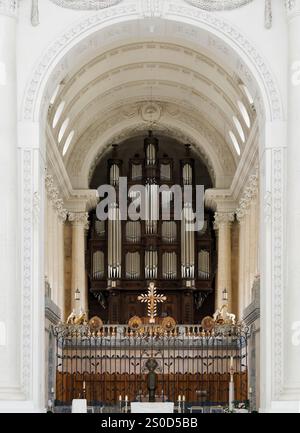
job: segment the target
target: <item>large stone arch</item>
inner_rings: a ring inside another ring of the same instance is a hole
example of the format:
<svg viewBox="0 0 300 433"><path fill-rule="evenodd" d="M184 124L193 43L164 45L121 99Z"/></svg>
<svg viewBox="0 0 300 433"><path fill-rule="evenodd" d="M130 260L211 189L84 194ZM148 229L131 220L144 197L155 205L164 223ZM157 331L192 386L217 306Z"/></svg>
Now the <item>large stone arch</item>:
<svg viewBox="0 0 300 433"><path fill-rule="evenodd" d="M60 79L60 73L66 72L60 67L66 57L72 55L74 49L94 34L124 23L134 24L146 16L156 17L159 23L175 23L182 38L188 43L192 40L196 44L199 32L205 32L218 40L239 59L244 66L240 71L246 84L254 86L258 91L256 104L261 121L260 159L261 165L261 220L269 219L268 227L261 231L262 293L262 374L261 387L263 408L269 407L272 400L280 399L283 386L283 340L282 329L283 317L281 300L284 286L283 260L284 232L285 138L284 119L285 115L280 91L272 72L263 56L247 37L222 17L171 1L159 2L151 9L152 2L147 2L149 10L141 7L140 2L136 1L117 6L90 15L72 26L51 44L33 68L25 91L20 109L20 161L22 184L21 198L22 256L21 277L23 284L22 319L23 339L22 364L24 391L27 399L36 401L37 406L43 409L43 386L44 368L38 355L33 355L33 351L41 353L43 349L43 292L41 288L43 284L43 211L44 141L45 120L50 93L48 84L55 81L53 77ZM22 134L25 130L29 139L22 139Z"/></svg>

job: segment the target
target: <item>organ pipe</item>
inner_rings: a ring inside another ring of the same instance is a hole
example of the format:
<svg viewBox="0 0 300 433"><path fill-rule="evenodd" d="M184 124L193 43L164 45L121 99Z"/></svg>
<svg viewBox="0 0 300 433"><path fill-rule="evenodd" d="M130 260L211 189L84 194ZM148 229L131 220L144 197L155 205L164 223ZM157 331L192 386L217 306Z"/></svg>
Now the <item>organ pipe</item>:
<svg viewBox="0 0 300 433"><path fill-rule="evenodd" d="M116 164L112 164L110 168L110 184L114 186L118 186L119 184L120 173L120 169L118 165Z"/></svg>
<svg viewBox="0 0 300 433"><path fill-rule="evenodd" d="M183 211L181 227L181 258L182 278L187 279L193 279L194 277L195 260L194 239L194 230L189 230L189 226L193 220L193 208L189 205L185 205Z"/></svg>
<svg viewBox="0 0 300 433"><path fill-rule="evenodd" d="M109 210L108 231L108 270L109 278L113 279L117 279L121 278L121 226L120 211L117 204L115 203L111 205Z"/></svg>
<svg viewBox="0 0 300 433"><path fill-rule="evenodd" d="M93 275L93 279L98 280L102 279L104 276L104 253L101 251L95 251L93 255L93 265L92 269Z"/></svg>
<svg viewBox="0 0 300 433"><path fill-rule="evenodd" d="M186 163L183 167L183 184L186 185L191 185L192 183L192 168L190 164Z"/></svg>
<svg viewBox="0 0 300 433"><path fill-rule="evenodd" d="M141 239L141 225L139 221L134 222L130 221L131 222L127 222L126 227L126 239L128 242L135 243L139 243Z"/></svg>
<svg viewBox="0 0 300 433"><path fill-rule="evenodd" d="M148 279L156 279L158 274L158 258L157 251L153 250L147 250L145 253L145 278Z"/></svg>

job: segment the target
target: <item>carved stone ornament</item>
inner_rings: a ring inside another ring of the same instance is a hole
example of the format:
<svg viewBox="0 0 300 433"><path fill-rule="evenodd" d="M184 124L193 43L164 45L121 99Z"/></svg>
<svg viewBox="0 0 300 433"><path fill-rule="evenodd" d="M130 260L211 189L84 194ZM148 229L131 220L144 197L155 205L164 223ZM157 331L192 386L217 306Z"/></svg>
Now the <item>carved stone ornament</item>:
<svg viewBox="0 0 300 433"><path fill-rule="evenodd" d="M188 3L194 6L208 11L229 10L235 9L245 5L253 1L254 0L184 0Z"/></svg>
<svg viewBox="0 0 300 433"><path fill-rule="evenodd" d="M110 7L115 5L121 2L123 0L51 0L52 2L61 7L65 8L81 10L98 10Z"/></svg>
<svg viewBox="0 0 300 433"><path fill-rule="evenodd" d="M17 16L18 6L18 0L0 0L0 14L2 14L15 17Z"/></svg>

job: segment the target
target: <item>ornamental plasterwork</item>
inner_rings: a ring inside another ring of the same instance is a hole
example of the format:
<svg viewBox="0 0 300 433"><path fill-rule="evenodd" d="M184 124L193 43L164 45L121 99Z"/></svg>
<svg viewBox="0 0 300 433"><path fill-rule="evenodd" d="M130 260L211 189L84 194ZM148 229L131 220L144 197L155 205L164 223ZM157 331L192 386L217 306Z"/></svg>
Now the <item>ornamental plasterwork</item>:
<svg viewBox="0 0 300 433"><path fill-rule="evenodd" d="M81 172L83 163L88 151L94 144L99 142L100 137L103 137L106 132L129 120L138 123L144 122L143 130L149 129L149 122L145 122L141 114L145 111L145 107L148 107L148 103L138 103L124 109L117 109L110 113L108 117L103 120L101 124L98 122L87 129L85 133L81 136L80 140L76 145L76 153L70 154L70 158L67 164L68 170L71 175L77 175ZM207 140L219 161L219 166L222 167L223 174L232 175L235 170L235 163L230 151L224 152L226 144L222 141L217 132L212 129L206 121L205 125L195 114L192 110L186 112L174 104L162 103L157 104L157 109L162 113L160 122L156 123L154 129L157 130L159 126L177 122L183 123L199 133Z"/></svg>
<svg viewBox="0 0 300 433"><path fill-rule="evenodd" d="M0 0L0 14L2 14L10 16L15 16L17 15L18 7L18 0Z"/></svg>
<svg viewBox="0 0 300 433"><path fill-rule="evenodd" d="M285 5L286 9L292 11L296 4L296 0L285 0Z"/></svg>
<svg viewBox="0 0 300 433"><path fill-rule="evenodd" d="M245 189L239 202L239 204L238 208L236 212L238 221L241 222L246 214L251 204L251 203L256 197L258 193L259 181L258 175L258 171L256 171L256 173L250 176L249 181Z"/></svg>
<svg viewBox="0 0 300 433"><path fill-rule="evenodd" d="M121 2L123 0L103 0L105 1L99 0L51 0L52 2L61 7L70 9L83 10L98 10L107 8L115 5Z"/></svg>
<svg viewBox="0 0 300 433"><path fill-rule="evenodd" d="M86 231L89 227L89 214L86 212L70 212L68 215L68 220L73 224L79 226L83 226Z"/></svg>
<svg viewBox="0 0 300 433"><path fill-rule="evenodd" d="M60 198L60 194L58 189L55 184L54 180L52 176L48 174L45 179L45 184L48 197L51 202L53 206L53 208L56 212L61 221L65 222L67 217L67 211L64 206L64 200Z"/></svg>
<svg viewBox="0 0 300 433"><path fill-rule="evenodd" d="M234 222L235 218L235 213L233 212L216 212L214 218L214 229L217 230L219 229L221 224L224 224L229 225Z"/></svg>
<svg viewBox="0 0 300 433"><path fill-rule="evenodd" d="M231 10L243 6L252 2L254 0L184 0L188 3L194 6L208 11L212 11Z"/></svg>
<svg viewBox="0 0 300 433"><path fill-rule="evenodd" d="M35 117L38 106L38 93L46 73L59 54L78 34L83 35L96 26L105 21L108 23L110 18L122 17L138 13L138 9L135 4L131 3L127 7L111 8L106 11L105 16L100 13L97 15L85 19L80 24L68 29L65 33L52 44L40 60L30 81L27 88L23 103L23 109L22 118L27 120ZM206 13L200 10L198 11L193 8L186 7L170 2L165 13L175 13L180 16L188 18L192 16L194 20L211 26L213 30L217 30L235 42L244 52L254 64L259 72L267 90L270 102L271 119L281 119L283 115L282 104L279 91L276 85L269 69L262 57L252 45L247 38L223 19L218 17L213 14Z"/></svg>

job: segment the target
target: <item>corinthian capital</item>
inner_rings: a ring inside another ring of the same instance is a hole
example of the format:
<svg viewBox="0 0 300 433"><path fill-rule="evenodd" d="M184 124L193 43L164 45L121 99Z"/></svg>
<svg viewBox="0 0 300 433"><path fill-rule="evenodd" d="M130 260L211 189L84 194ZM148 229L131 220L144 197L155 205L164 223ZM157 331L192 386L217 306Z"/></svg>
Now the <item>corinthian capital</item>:
<svg viewBox="0 0 300 433"><path fill-rule="evenodd" d="M78 226L82 226L86 229L90 228L89 227L89 220L88 222L89 214L86 212L70 212L68 218L70 222L74 225Z"/></svg>
<svg viewBox="0 0 300 433"><path fill-rule="evenodd" d="M230 226L234 221L235 217L235 213L233 212L217 212L215 213L215 217L214 226L215 230L218 230L219 229L221 225L228 225Z"/></svg>
<svg viewBox="0 0 300 433"><path fill-rule="evenodd" d="M14 17L17 17L18 7L19 0L0 0L0 14Z"/></svg>

